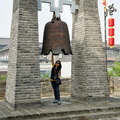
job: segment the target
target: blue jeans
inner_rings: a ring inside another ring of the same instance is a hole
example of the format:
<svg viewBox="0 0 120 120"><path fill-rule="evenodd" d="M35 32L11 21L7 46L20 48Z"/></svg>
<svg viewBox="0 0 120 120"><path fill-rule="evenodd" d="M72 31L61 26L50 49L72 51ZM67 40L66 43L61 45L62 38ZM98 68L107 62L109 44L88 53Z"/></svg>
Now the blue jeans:
<svg viewBox="0 0 120 120"><path fill-rule="evenodd" d="M54 92L55 99L59 101L60 100L60 96L59 85L56 85L55 81L51 81L51 82Z"/></svg>

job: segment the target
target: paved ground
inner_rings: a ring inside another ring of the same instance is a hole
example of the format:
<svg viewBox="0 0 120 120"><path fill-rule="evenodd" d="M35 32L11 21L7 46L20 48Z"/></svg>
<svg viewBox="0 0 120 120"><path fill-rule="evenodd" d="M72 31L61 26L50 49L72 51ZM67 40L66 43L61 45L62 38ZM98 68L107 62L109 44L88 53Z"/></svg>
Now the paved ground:
<svg viewBox="0 0 120 120"><path fill-rule="evenodd" d="M100 115L107 114L109 115L111 111L111 114L116 114L116 116L111 116L111 118L107 118L107 116L104 118L97 118L94 120L120 120L120 98L118 97L110 98L110 102L99 102L93 103L95 102L89 103L83 102L77 101L79 102L71 102L71 98L69 97L62 97L61 100L61 105L57 105L56 103L53 103L54 98L42 98L41 101L41 107L39 108L34 108L28 109L26 108L18 110L14 110L8 109L5 105L4 101L0 101L0 120L6 120L6 118L12 120L20 120L24 119L25 120L25 115L26 117L27 115L26 120L30 120L34 120L34 119L31 119L30 116L35 117L35 118L35 120L44 120L49 120L48 117L49 115L50 117L53 115L58 116L60 117L61 115L66 116L70 118L73 118L77 116L78 115L91 116L91 112L94 116L95 113ZM41 118L37 117L40 116ZM55 119L54 120L58 119L57 118ZM51 120L53 120L54 119L50 119ZM73 120L75 119L70 119ZM45 118L46 115L46 119ZM77 120L76 118L75 120ZM82 120L81 118L80 120ZM91 118L90 120L92 120Z"/></svg>

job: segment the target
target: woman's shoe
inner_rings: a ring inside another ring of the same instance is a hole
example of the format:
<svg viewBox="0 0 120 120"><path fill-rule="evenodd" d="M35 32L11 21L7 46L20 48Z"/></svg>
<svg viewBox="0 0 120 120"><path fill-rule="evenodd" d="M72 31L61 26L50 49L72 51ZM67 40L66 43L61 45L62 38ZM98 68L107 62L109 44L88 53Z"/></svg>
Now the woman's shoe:
<svg viewBox="0 0 120 120"><path fill-rule="evenodd" d="M58 105L60 105L62 103L59 101L57 101Z"/></svg>
<svg viewBox="0 0 120 120"><path fill-rule="evenodd" d="M53 103L58 103L58 101L56 100L54 100Z"/></svg>

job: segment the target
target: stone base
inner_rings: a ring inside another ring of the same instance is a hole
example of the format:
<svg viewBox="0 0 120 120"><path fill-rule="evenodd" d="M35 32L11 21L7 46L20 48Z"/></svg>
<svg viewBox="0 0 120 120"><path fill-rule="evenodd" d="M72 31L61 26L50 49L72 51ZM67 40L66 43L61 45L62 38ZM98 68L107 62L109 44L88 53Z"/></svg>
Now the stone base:
<svg viewBox="0 0 120 120"><path fill-rule="evenodd" d="M17 103L13 104L9 103L6 101L5 102L6 107L8 107L10 109L15 110L19 109L23 109L28 108L26 109L31 108L40 108L41 106L41 101L39 100L37 101L36 101L29 103L31 102L28 102L24 103L26 102L21 103Z"/></svg>
<svg viewBox="0 0 120 120"><path fill-rule="evenodd" d="M72 96L71 99L71 101L76 102L86 102L90 103L97 102L105 103L108 102L106 103L110 102L110 97L109 96L105 97L88 97L90 96L86 97L78 97Z"/></svg>

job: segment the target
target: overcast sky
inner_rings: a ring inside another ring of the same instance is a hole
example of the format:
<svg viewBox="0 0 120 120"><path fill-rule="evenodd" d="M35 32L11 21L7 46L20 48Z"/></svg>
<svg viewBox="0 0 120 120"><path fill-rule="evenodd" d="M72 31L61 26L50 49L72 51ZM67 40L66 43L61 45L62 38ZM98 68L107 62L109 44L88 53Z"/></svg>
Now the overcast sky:
<svg viewBox="0 0 120 120"><path fill-rule="evenodd" d="M11 22L12 16L13 0L0 0L0 37L10 37ZM50 21L52 17L52 13L49 12L49 4L45 4L45 2L42 6L42 11L38 12L39 20L38 18L39 24L39 39L41 43L42 40L43 30L46 23ZM115 44L120 44L120 9L119 4L120 6L120 0L107 0L107 5L111 5L113 2L116 9L117 7L117 12L115 12L113 16L115 19ZM63 11L65 12L61 13L61 19L67 23L69 28L70 35L71 35L72 29L72 16L70 12L70 7L68 6L64 6ZM102 0L98 0L99 13L100 17L101 28L103 40L104 42L104 14L103 9ZM111 17L109 16L109 14L107 18Z"/></svg>

